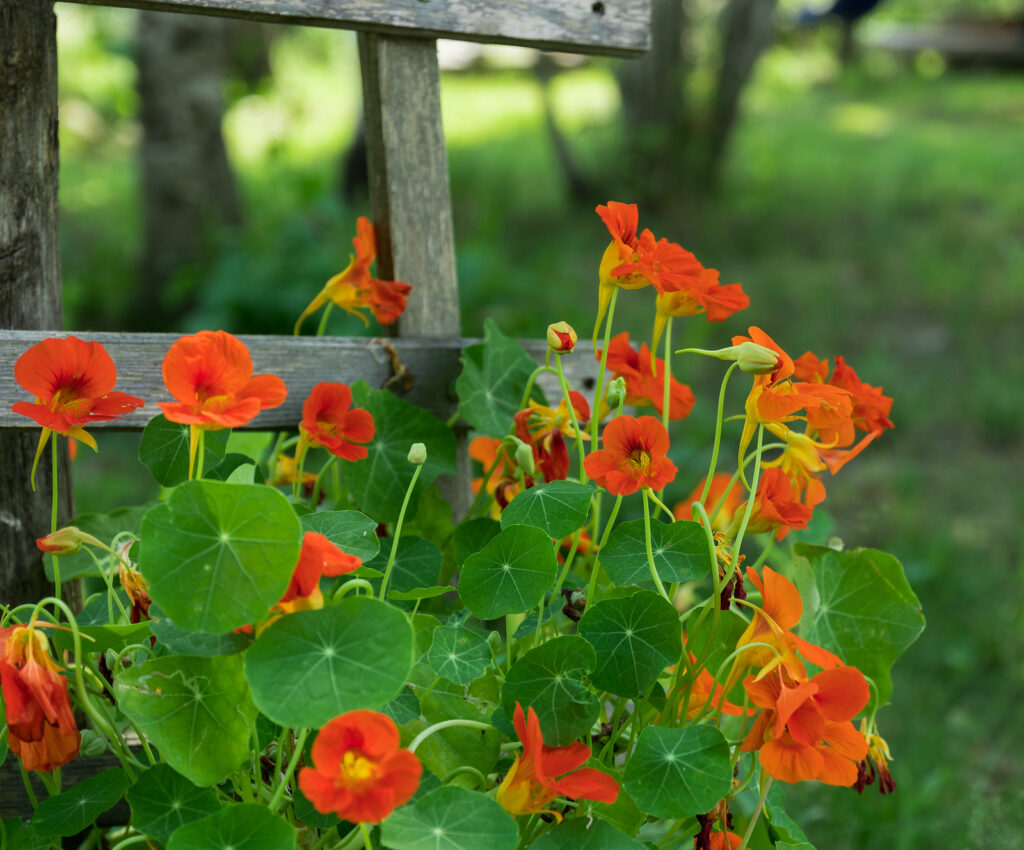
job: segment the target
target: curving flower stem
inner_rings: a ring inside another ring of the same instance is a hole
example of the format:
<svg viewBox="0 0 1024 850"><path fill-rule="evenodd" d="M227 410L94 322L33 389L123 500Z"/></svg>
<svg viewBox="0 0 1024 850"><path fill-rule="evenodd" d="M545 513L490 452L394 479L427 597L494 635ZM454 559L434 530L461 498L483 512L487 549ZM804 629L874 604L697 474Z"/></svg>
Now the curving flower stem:
<svg viewBox="0 0 1024 850"><path fill-rule="evenodd" d="M413 739L408 748L410 752L415 753L416 750L424 740L436 732L446 728L457 727L464 727L473 729L486 730L493 728L491 724L462 718L454 718L436 723L428 727L422 731Z"/></svg>
<svg viewBox="0 0 1024 850"><path fill-rule="evenodd" d="M379 600L384 600L389 581L395 561L405 515L417 481L423 466L422 464L416 464L415 468L404 498L396 525L391 550L382 581L379 596Z"/></svg>
<svg viewBox="0 0 1024 850"><path fill-rule="evenodd" d="M544 366L538 366L531 374L527 381L523 395L518 409L521 410L526 408L530 399L536 379L542 374L546 372L554 372L546 362ZM548 350L548 357L550 357L550 347Z"/></svg>
<svg viewBox="0 0 1024 850"><path fill-rule="evenodd" d="M734 361L727 370L721 384L718 402L716 422L716 428L712 454L709 470L706 477L704 489L701 495L700 501L703 505L706 500L710 491L713 477L716 470L721 441L725 397L728 382L732 374L740 364ZM725 492L727 493L731 489L731 485Z"/></svg>
<svg viewBox="0 0 1024 850"><path fill-rule="evenodd" d="M743 539L751 516L754 502L756 497L758 481L761 467L761 460L763 449L764 426L760 425L758 429L758 436L755 457L755 464L750 486L745 512L734 540L733 547L732 570L730 575L724 578L726 582L738 570L739 561Z"/></svg>
<svg viewBox="0 0 1024 850"><path fill-rule="evenodd" d="M648 494L652 502L660 509L668 515L670 522L675 522L676 520L674 513L665 504L651 489Z"/></svg>
<svg viewBox="0 0 1024 850"><path fill-rule="evenodd" d="M590 578L588 585L586 600L587 604L592 604L596 589L597 579L600 567L600 554L607 541L615 522L624 496L618 495L614 504L610 515L605 525L603 534L597 548Z"/></svg>
<svg viewBox="0 0 1024 850"><path fill-rule="evenodd" d="M321 337L325 335L329 317L334 306L334 302L329 300L327 303L323 313L315 335L317 337Z"/></svg>
<svg viewBox="0 0 1024 850"><path fill-rule="evenodd" d="M664 359L665 371L663 398L662 425L668 430L672 372L671 369L671 357L672 353L671 342L671 334L673 321L673 317L668 317L665 327L665 355ZM652 350L652 367L656 358L656 354Z"/></svg>
<svg viewBox="0 0 1024 850"><path fill-rule="evenodd" d="M51 444L52 478L51 523L51 534L57 531L58 509L58 457L57 438L54 434ZM61 582L59 566L59 557L53 552L51 559L55 588L55 596L59 601L61 598ZM54 611L58 616L59 622L59 609L55 606Z"/></svg>
<svg viewBox="0 0 1024 850"><path fill-rule="evenodd" d="M270 812L276 812L282 803L286 788L291 780L303 752L304 745L309 729L304 727L299 729L299 733L294 745L292 755L283 775L279 779L279 783L268 804Z"/></svg>
<svg viewBox="0 0 1024 850"><path fill-rule="evenodd" d="M556 367L564 399L567 405L574 431L579 458L579 472L580 482L585 484L588 480L584 467L585 454L583 444L583 440L575 409L572 403L569 386L564 374L562 363L562 353L557 353L556 358Z"/></svg>
<svg viewBox="0 0 1024 850"><path fill-rule="evenodd" d="M760 796L757 807L752 815L741 841L738 850L746 850L761 813L763 811L767 795L774 779L769 775L763 783Z"/></svg>
<svg viewBox="0 0 1024 850"><path fill-rule="evenodd" d="M649 492L650 488L642 488L644 512L645 533L646 555L652 578L659 593L671 604L672 602L665 589L658 574L654 560L651 538L651 525L649 499Z"/></svg>
<svg viewBox="0 0 1024 850"><path fill-rule="evenodd" d="M337 461L338 457L332 454L324 464L318 473L311 497L310 507L315 511L318 505L323 482L325 475ZM301 477L300 479L300 489L301 487Z"/></svg>
<svg viewBox="0 0 1024 850"><path fill-rule="evenodd" d="M604 381L611 335L612 325L619 288L615 287L609 302L605 328L604 343L599 364L598 378L595 388L594 402L591 420L591 452L598 449L598 428L600 416L601 402L604 391Z"/></svg>

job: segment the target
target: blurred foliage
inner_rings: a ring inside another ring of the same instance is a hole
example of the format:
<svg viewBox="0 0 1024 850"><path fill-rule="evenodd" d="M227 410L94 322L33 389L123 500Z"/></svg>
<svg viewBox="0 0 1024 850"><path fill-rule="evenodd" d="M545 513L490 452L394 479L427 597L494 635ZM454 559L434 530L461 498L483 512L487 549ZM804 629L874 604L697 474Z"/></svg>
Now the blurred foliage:
<svg viewBox="0 0 1024 850"><path fill-rule="evenodd" d="M929 629L896 668L895 706L878 717L892 748L898 791L891 797L819 788L789 790L790 810L819 848L980 848L1021 835L1019 792L1024 776L1017 754L1024 732L1019 702L1024 695L1024 579L1021 575L1024 447L1024 367L1016 337L1024 318L1024 198L1019 191L1024 77L981 73L922 75L884 53L865 52L856 67L841 74L828 30L771 51L757 69L718 198L701 202L681 185L674 204L655 215L641 210L643 224L687 246L751 294L751 316L793 353L844 354L863 378L895 396L895 428L829 484L829 510L847 544L883 547L901 558L929 616ZM581 165L607 181L607 195L576 203L567 192L544 128L539 83L527 70L445 75L442 92L453 196L464 333L476 336L488 316L510 335L539 336L547 322L564 318L589 335L595 301L596 265L608 237L592 207L613 197L628 202L634 175L624 168L613 60L596 60L554 78L555 115ZM336 173L359 118L358 66L351 34L288 28L272 43L273 78L254 89L229 82L228 145L245 194L246 226L242 233L216 235L210 265L185 272L180 286L201 288L200 305L179 330L218 326L236 332L288 332L298 311L348 259L356 215L368 212L365 200L350 208L338 199ZM67 326L78 329L122 328L127 294L137 285L138 220L132 12L64 5L59 7L62 243ZM101 455L79 454L75 483L81 506L100 511L150 494L147 475L132 459L133 435L103 434ZM998 0L890 0L877 13L895 19L936 18L957 12L1016 13L1022 5ZM690 428L701 439L720 373L702 363L682 362L676 371L693 384L699 400ZM698 320L675 325L678 345L717 343L747 325L743 314L719 327ZM635 336L650 334L650 303L643 293L627 293L617 317ZM707 462L680 446L678 499ZM692 49L713 59L715 39L701 24ZM363 332L334 311L331 333ZM700 0L693 10L711 21L721 2ZM689 82L697 90L711 79L699 70Z"/></svg>

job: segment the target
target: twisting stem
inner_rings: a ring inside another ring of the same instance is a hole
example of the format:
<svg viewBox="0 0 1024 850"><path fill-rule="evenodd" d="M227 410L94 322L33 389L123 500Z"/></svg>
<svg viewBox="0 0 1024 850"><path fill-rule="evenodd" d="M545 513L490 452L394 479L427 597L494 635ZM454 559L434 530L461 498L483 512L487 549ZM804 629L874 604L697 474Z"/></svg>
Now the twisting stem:
<svg viewBox="0 0 1024 850"><path fill-rule="evenodd" d="M727 370L721 384L718 402L716 422L716 428L712 456L703 491L701 495L700 502L704 504L708 496L716 469L721 440L725 396L728 382L732 374L738 366L738 362L733 362Z"/></svg>
<svg viewBox="0 0 1024 850"><path fill-rule="evenodd" d="M301 728L295 743L292 755L283 775L279 779L279 783L268 805L271 812L275 812L283 800L286 788L292 777L302 755L305 740L308 734L308 728Z"/></svg>
<svg viewBox="0 0 1024 850"><path fill-rule="evenodd" d="M651 527L649 499L649 492L650 488L644 487L642 491L643 495L646 553L648 563L653 581L659 593L671 604L671 600L666 592L664 587L658 574L654 560L651 538Z"/></svg>
<svg viewBox="0 0 1024 850"><path fill-rule="evenodd" d="M379 599L385 600L387 588L395 561L405 515L414 489L422 468L423 464L416 464L412 478L406 492L396 525L391 550L380 589Z"/></svg>
<svg viewBox="0 0 1024 850"><path fill-rule="evenodd" d="M565 377L562 365L562 356L559 352L556 356L557 372L565 401L567 405L574 431L579 458L579 474L581 483L587 483L587 477L584 467L585 454L583 444L583 437L571 398L569 385Z"/></svg>
<svg viewBox="0 0 1024 850"><path fill-rule="evenodd" d="M757 807L750 820L742 838L741 843L738 850L746 850L761 813L764 807L767 795L773 781L773 777L767 776L762 786L761 792Z"/></svg>

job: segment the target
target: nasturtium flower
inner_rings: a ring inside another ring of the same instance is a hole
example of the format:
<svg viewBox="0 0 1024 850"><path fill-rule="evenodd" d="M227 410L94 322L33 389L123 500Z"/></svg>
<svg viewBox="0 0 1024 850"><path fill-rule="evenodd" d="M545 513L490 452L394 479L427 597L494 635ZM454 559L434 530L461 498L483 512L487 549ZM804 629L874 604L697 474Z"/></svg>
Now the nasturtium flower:
<svg viewBox="0 0 1024 850"><path fill-rule="evenodd" d="M305 600L314 597L321 604L313 605L305 604L300 607L322 607L322 597L319 590L319 582L322 577L335 577L352 572L361 566L361 560L356 556L344 552L325 536L317 532L307 531L303 537L299 558L286 592L275 607L288 613L298 600Z"/></svg>
<svg viewBox="0 0 1024 850"><path fill-rule="evenodd" d="M704 838L703 843L698 843L703 836L697 835L694 840L694 850L735 850L741 846L742 842L742 837L730 831L710 831Z"/></svg>
<svg viewBox="0 0 1024 850"><path fill-rule="evenodd" d="M366 446L361 444L370 442L376 433L373 417L368 411L359 408L351 409L352 397L350 388L344 384L335 382L319 382L313 389L303 405L303 417L299 427L301 438L309 446L326 448L332 455L347 460L356 461L367 457L368 451Z"/></svg>
<svg viewBox="0 0 1024 850"><path fill-rule="evenodd" d="M549 324L547 329L546 336L549 348L553 351L564 354L572 352L578 340L577 334L573 327L564 321Z"/></svg>
<svg viewBox="0 0 1024 850"><path fill-rule="evenodd" d="M884 795L895 791L896 783L892 776L887 763L893 758L887 743L881 736L874 732L869 732L866 718L861 720L860 731L868 745L867 755L857 764L858 775L853 787L860 793L866 786L874 783L877 774L880 794Z"/></svg>
<svg viewBox="0 0 1024 850"><path fill-rule="evenodd" d="M664 400L665 360L654 357L644 342L638 352L630 345L628 332L623 332L612 338L609 344L606 366L612 372L613 378L624 378L626 385L625 405L638 406L652 405L660 417L664 412ZM670 376L669 421L687 418L695 403L695 397L688 386ZM595 354L599 361L603 353L599 349Z"/></svg>
<svg viewBox="0 0 1024 850"><path fill-rule="evenodd" d="M569 453L565 440L575 440L577 436L566 401L563 397L557 408L550 408L531 400L528 407L514 415L516 437L532 448L534 465L544 476L546 481L562 480L567 477L570 468ZM590 408L585 398L577 391L570 391L570 397L577 422L581 428L590 420ZM590 435L584 432L580 435L583 440L590 440Z"/></svg>
<svg viewBox="0 0 1024 850"><path fill-rule="evenodd" d="M646 487L656 491L663 488L676 476L677 466L666 457L669 446L669 438L666 429L658 419L650 416L638 417L618 416L606 425L602 437L604 448L593 452L586 457L584 464L587 475L612 495L628 495Z"/></svg>
<svg viewBox="0 0 1024 850"><path fill-rule="evenodd" d="M62 557L72 555L79 551L82 545L90 545L105 548L103 543L94 536L82 531L75 526L67 526L36 540L37 547L43 552L55 554Z"/></svg>
<svg viewBox="0 0 1024 850"><path fill-rule="evenodd" d="M129 618L131 623L138 623L149 617L148 613L152 600L148 593L148 585L141 573L127 563L126 559L122 557L119 564L119 576L121 584L131 603Z"/></svg>
<svg viewBox="0 0 1024 850"><path fill-rule="evenodd" d="M749 298L738 283L724 285L719 283L720 272L715 269L701 267L697 275L684 277L681 288L666 287L656 298L656 315L651 347L656 350L668 318L690 316L704 313L709 322L723 321L735 313L749 307Z"/></svg>
<svg viewBox="0 0 1024 850"><path fill-rule="evenodd" d="M287 392L284 382L277 376L267 374L253 375L253 364L247 348L242 341L227 332L203 330L194 335L181 337L172 344L163 361L162 372L165 385L176 401L158 403L168 420L208 430L243 426L265 409L276 407L284 402Z"/></svg>
<svg viewBox="0 0 1024 850"><path fill-rule="evenodd" d="M57 433L85 443L96 451L96 441L84 428L90 423L113 420L145 404L141 398L113 391L117 374L113 360L101 344L70 336L45 339L26 350L14 364L14 376L19 385L35 397L33 402L20 401L12 405L12 411L32 419L43 427L32 470L33 488L35 468L51 433Z"/></svg>
<svg viewBox="0 0 1024 850"><path fill-rule="evenodd" d="M422 765L414 753L400 747L400 736L394 721L382 713L366 710L354 710L333 719L321 729L313 743L311 753L313 766L301 768L298 775L299 788L320 813L334 813L342 819L353 822L380 823L396 808L406 803L417 790L422 772Z"/></svg>
<svg viewBox="0 0 1024 850"><path fill-rule="evenodd" d="M50 655L48 641L40 631L30 626L13 626L0 630L0 687L3 697L10 749L19 757L25 770L48 772L71 761L78 755L81 739L71 707L67 680L59 674L61 669Z"/></svg>
<svg viewBox="0 0 1024 850"><path fill-rule="evenodd" d="M500 520L501 511L524 489L519 479L519 468L509 446L505 441L485 436L478 436L471 441L469 447L470 457L480 463L484 474L490 473L485 483L483 477L473 479L470 486L475 495L483 485L487 492L493 497L490 513L493 519ZM534 481L530 475L524 473L523 478L526 488L534 486Z"/></svg>
<svg viewBox="0 0 1024 850"><path fill-rule="evenodd" d="M803 503L800 498L801 494L782 470L775 468L769 468L762 471L747 528L747 532L756 533L774 532L776 539L781 540L793 529L805 529L812 516L814 506ZM744 512L742 505L734 514L733 525L737 527Z"/></svg>
<svg viewBox="0 0 1024 850"><path fill-rule="evenodd" d="M371 275L370 268L376 258L377 246L374 226L365 216L357 219L357 235L353 240L355 254L350 256L349 265L341 272L330 278L322 289L300 316L294 328L296 335L307 317L330 301L352 315L359 317L366 325L370 323L364 311L370 311L380 324L393 324L404 311L411 286L403 282L379 280Z"/></svg>
<svg viewBox="0 0 1024 850"><path fill-rule="evenodd" d="M544 744L538 717L531 706L525 715L521 705L517 701L512 722L523 748L497 790L496 799L505 810L514 816L546 812L561 821L560 814L546 807L558 796L614 803L618 796L619 784L614 778L594 768L579 768L591 755L591 748L578 741L566 746L554 747Z"/></svg>
<svg viewBox="0 0 1024 850"><path fill-rule="evenodd" d="M711 520L713 531L724 531L729 528L736 510L743 500L743 487L729 473L717 473L713 476L706 501L702 503ZM693 490L687 498L674 506L673 511L676 520L692 520L691 504L700 501L706 482L705 477ZM712 515L716 507L721 503L717 513Z"/></svg>

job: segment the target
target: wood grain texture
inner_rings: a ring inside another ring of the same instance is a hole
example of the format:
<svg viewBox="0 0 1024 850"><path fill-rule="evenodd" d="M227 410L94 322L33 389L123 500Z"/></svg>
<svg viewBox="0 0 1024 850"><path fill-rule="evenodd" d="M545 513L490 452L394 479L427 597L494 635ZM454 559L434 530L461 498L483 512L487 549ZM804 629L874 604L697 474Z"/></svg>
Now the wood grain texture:
<svg viewBox="0 0 1024 850"><path fill-rule="evenodd" d="M377 229L379 275L384 279L402 280L412 286L405 311L399 321L399 335L417 337L456 337L461 333L447 159L441 121L440 78L434 39L399 38L362 33L358 38L363 81L368 173L373 220Z"/></svg>
<svg viewBox="0 0 1024 850"><path fill-rule="evenodd" d="M432 38L442 37L482 42L516 44L547 50L623 56L635 55L648 49L650 0L499 0L304 0L76 0L88 4L230 16L275 22L334 27L387 34Z"/></svg>
<svg viewBox="0 0 1024 850"><path fill-rule="evenodd" d="M4 0L0 5L0 328L61 328L60 254L57 233L58 148L57 120L56 23L52 3L35 0ZM40 463L34 493L28 483L39 434L0 432L0 601L13 604L38 600L51 589L43 573L41 556L34 539L50 531L51 467L48 457ZM61 487L58 517L65 519L72 514L66 451L59 454L58 475ZM10 377L14 359L1 357L0 369ZM75 606L78 596L70 586L67 601Z"/></svg>
<svg viewBox="0 0 1024 850"><path fill-rule="evenodd" d="M282 406L262 413L246 427L251 430L295 428L300 420L302 403L318 381L339 381L349 385L362 378L375 388L385 386L394 373L389 347L413 377L412 387L403 397L445 420L455 411L454 381L460 372L459 355L464 346L480 342L476 339L421 339L325 338L321 337L239 336L248 347L257 373L269 372L281 376L288 388L288 398ZM88 430L98 434L104 430L139 430L160 411L155 402L172 400L163 383L160 364L177 334L75 333L80 337L104 344L118 368L117 390L145 398L147 405L116 422L97 423ZM71 335L58 332L0 331L0 429L39 429L34 422L11 411L11 404L29 397L14 381L11 365L22 352L45 337ZM575 354L562 360L572 387L591 397L598 367L590 346L580 343ZM538 363L543 362L547 344L541 339L521 342ZM561 396L557 381L545 374L540 383L551 400Z"/></svg>

